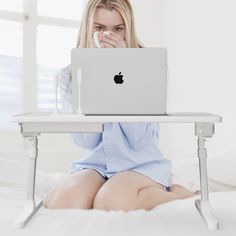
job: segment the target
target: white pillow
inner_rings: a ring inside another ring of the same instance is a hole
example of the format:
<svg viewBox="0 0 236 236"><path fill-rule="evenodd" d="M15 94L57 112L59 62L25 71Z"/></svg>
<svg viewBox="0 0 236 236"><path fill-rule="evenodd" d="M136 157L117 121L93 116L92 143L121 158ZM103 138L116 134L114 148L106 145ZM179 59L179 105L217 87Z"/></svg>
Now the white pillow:
<svg viewBox="0 0 236 236"><path fill-rule="evenodd" d="M187 159L172 161L172 177L171 184L179 184L188 189L189 191L194 192L198 190L200 190L200 186L198 168L198 161L192 158L188 158L190 159Z"/></svg>
<svg viewBox="0 0 236 236"><path fill-rule="evenodd" d="M213 157L207 157L208 182L209 190L210 192L219 191L227 191L236 190L236 152L235 155L225 153L223 156ZM191 184L193 187L193 189L200 187L199 170L199 161L197 157L194 158L186 159L172 162L173 166L172 170L173 176L173 184L176 176L182 179L187 183L183 183L187 188L191 190ZM181 180L179 180L179 181L181 185ZM176 182L178 183L178 179Z"/></svg>
<svg viewBox="0 0 236 236"><path fill-rule="evenodd" d="M11 159L5 158L0 158L0 186L3 186L16 189L25 192L27 187L26 184L27 184L28 172L28 166L19 162L10 160ZM36 173L35 194L41 199L44 195L46 193L63 178L66 177L64 173L55 172L49 174L37 169Z"/></svg>
<svg viewBox="0 0 236 236"><path fill-rule="evenodd" d="M0 184L1 186L12 187L19 190L25 190L25 185L27 178L27 173L25 165L22 164L18 162L8 159L0 158Z"/></svg>
<svg viewBox="0 0 236 236"><path fill-rule="evenodd" d="M224 156L226 157L224 158L208 158L207 162L208 164L208 172L209 178L210 180L220 184L223 184L229 187L230 188L236 188L236 155L233 157Z"/></svg>

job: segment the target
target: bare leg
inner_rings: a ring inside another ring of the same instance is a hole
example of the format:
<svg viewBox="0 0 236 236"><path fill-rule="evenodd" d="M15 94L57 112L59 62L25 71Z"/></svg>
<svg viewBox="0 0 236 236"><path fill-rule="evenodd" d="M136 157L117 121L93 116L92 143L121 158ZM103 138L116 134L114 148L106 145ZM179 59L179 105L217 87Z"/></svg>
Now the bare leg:
<svg viewBox="0 0 236 236"><path fill-rule="evenodd" d="M67 178L61 183L51 190L46 197L43 202L44 207L53 209L58 208L72 208L91 209L94 197L99 189L106 181L97 171L90 169L83 169L71 175Z"/></svg>
<svg viewBox="0 0 236 236"><path fill-rule="evenodd" d="M170 187L170 192L177 194L181 196L182 196L182 198L192 197L198 195L199 195L199 191L193 192L190 191L183 187L182 185L175 184Z"/></svg>
<svg viewBox="0 0 236 236"><path fill-rule="evenodd" d="M191 197L196 196L196 194L189 191L182 186L180 185L173 185L171 186L171 190L172 191L168 192L158 187L147 187L139 190L138 193L137 200L138 204L137 205L138 208L144 208L148 210L150 210L156 206L164 203L180 199L183 199Z"/></svg>
<svg viewBox="0 0 236 236"><path fill-rule="evenodd" d="M173 188L176 192L169 192L165 191L162 185L143 175L134 171L125 171L115 175L108 180L101 188L98 192L94 200L93 207L97 209L110 210L122 210L126 211L138 209L144 209L149 210L158 205L166 202L184 198L189 197L189 191L188 194L182 192L178 192L177 193L177 188Z"/></svg>

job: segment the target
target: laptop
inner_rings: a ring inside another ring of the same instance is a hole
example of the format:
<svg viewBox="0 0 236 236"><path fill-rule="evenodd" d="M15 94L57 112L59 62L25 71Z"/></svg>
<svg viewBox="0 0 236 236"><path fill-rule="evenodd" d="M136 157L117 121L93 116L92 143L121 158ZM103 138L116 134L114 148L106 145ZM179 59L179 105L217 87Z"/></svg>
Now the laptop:
<svg viewBox="0 0 236 236"><path fill-rule="evenodd" d="M77 113L79 107L79 112L85 115L161 115L166 114L167 92L167 52L166 48L75 48L71 50L72 81L73 113Z"/></svg>

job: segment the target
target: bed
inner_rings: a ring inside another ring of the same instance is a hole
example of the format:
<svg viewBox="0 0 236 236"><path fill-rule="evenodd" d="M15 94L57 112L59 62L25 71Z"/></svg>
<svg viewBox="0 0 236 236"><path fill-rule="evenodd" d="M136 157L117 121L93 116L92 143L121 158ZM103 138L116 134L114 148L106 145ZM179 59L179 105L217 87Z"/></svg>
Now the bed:
<svg viewBox="0 0 236 236"><path fill-rule="evenodd" d="M213 213L220 222L220 229L217 231L209 231L206 226L195 207L194 202L196 198L200 198L200 196L170 202L157 206L150 211L140 210L126 212L120 211L113 211L70 209L50 210L43 207L38 211L36 215L26 227L22 229L17 229L13 227L14 220L21 211L25 200L26 180L27 167L15 161L11 161L6 158L0 158L0 235L8 236L23 235L55 235L59 236L72 235L81 235L85 236L96 235L150 235L163 235L161 236L178 235L222 235L227 236L236 235L236 152L232 151L223 154L217 157L208 157L209 195ZM190 158L178 161L173 161L172 179L172 183L179 183L191 190L199 189L198 158ZM48 190L66 175L62 173L48 173L38 170L36 180L36 197L41 198L46 194Z"/></svg>

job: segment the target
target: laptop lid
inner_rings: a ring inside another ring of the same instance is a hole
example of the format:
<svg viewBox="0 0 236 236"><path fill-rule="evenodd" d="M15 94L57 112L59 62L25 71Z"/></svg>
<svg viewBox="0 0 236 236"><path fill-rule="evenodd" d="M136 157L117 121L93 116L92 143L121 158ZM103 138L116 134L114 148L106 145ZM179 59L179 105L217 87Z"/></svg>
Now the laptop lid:
<svg viewBox="0 0 236 236"><path fill-rule="evenodd" d="M80 98L80 109L83 114L88 115L160 115L166 113L167 89L167 50L164 48L74 48L71 53L72 74L73 92L73 112L77 113ZM80 80L80 92L78 86L78 77Z"/></svg>

